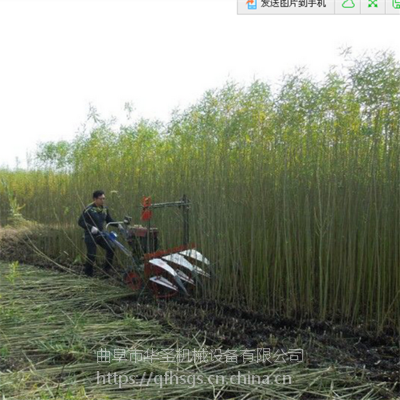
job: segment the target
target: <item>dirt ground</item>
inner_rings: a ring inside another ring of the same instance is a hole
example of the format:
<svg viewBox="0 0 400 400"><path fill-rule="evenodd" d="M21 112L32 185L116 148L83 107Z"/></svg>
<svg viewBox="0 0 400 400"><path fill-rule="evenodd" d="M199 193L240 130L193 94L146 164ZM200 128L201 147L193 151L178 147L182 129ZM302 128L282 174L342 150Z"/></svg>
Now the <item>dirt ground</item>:
<svg viewBox="0 0 400 400"><path fill-rule="evenodd" d="M175 298L168 300L155 300L150 296L132 292L132 298L114 304L115 313L131 310L133 315L145 319L155 319L180 333L193 337L196 334L199 341L226 349L241 347L247 349L268 348L273 352L285 352L291 349L299 348L304 350L304 361L309 367L331 365L355 367L371 380L395 383L400 381L400 336L392 331L387 331L377 336L360 326L355 327L312 320L297 321L277 316L269 316L232 305L188 298ZM0 230L0 261L16 261L41 267L56 268L56 266L33 251L29 241L35 242L39 249L44 242L49 230L36 229L34 234L28 229L4 229ZM82 266L69 266L76 271L81 271ZM400 387L396 388L400 395Z"/></svg>
<svg viewBox="0 0 400 400"><path fill-rule="evenodd" d="M304 362L311 367L317 367L333 365L355 367L368 376L372 380L391 382L399 382L400 360L399 337L388 332L377 337L361 328L355 328L310 320L302 322L278 317L270 317L234 306L210 301L178 298L166 300L139 299L133 294L132 298L125 302L116 304L116 310L130 310L136 316L147 319L156 319L183 334L190 336L197 335L199 342L205 341L208 345L220 346L225 349L232 349L241 346L246 349L269 348L272 354L300 348L304 350Z"/></svg>

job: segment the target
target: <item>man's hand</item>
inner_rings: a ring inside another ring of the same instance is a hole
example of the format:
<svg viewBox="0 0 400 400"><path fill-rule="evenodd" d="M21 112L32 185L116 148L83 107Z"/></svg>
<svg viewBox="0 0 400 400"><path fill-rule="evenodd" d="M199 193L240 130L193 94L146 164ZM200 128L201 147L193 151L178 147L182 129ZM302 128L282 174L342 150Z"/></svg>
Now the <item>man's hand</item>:
<svg viewBox="0 0 400 400"><path fill-rule="evenodd" d="M133 218L129 216L125 216L124 219L124 224L129 225L132 219Z"/></svg>
<svg viewBox="0 0 400 400"><path fill-rule="evenodd" d="M94 234L98 234L99 233L99 229L97 227L93 226L91 229L91 233Z"/></svg>

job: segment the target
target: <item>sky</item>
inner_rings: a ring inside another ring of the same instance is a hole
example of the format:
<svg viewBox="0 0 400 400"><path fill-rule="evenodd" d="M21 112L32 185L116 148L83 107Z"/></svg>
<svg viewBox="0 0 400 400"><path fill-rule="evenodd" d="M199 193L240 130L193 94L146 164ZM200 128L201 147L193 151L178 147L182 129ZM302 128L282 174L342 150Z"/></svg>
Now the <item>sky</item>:
<svg viewBox="0 0 400 400"><path fill-rule="evenodd" d="M356 56L368 51L390 49L400 58L400 15L269 15L237 15L237 0L28 0L0 0L0 167L24 167L27 153L33 153L40 142L73 139L86 120L90 105L96 108L103 118L117 117L121 124L125 119L124 104L128 102L134 106L133 118L157 119L167 122L174 108L183 110L200 99L207 90L222 87L228 80L247 85L256 79L274 84L297 67L306 66L312 75L321 78L331 65L340 65L343 61L340 54L342 48L351 46Z"/></svg>

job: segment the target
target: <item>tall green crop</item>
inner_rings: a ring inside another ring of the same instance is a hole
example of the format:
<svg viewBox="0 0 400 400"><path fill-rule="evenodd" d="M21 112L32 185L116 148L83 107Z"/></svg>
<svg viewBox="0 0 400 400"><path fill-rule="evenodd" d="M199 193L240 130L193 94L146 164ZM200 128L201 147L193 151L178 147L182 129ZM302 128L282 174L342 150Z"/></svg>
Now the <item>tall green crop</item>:
<svg viewBox="0 0 400 400"><path fill-rule="evenodd" d="M76 220L95 189L102 188L108 192L108 203L116 217L131 214L138 223L142 195L151 195L155 202L177 200L185 193L191 201L191 236L203 253L214 263L215 277L207 285L204 295L273 313L329 319L338 318L346 322L365 322L380 328L386 325L400 327L400 63L389 53L378 53L372 58L366 57L353 61L345 71L331 69L320 83L301 72L285 77L275 92L265 83L257 81L246 87L230 82L220 89L207 91L199 102L182 112L175 112L168 124L143 119L118 129L112 122L93 118L93 127L70 143L48 144L38 154L38 166L28 171L1 172L21 204L25 204L23 216L60 228L60 235L68 234L70 239L52 243L54 251L65 251L73 257L84 250ZM160 228L163 247L178 245L181 239L180 212L155 210L153 223Z"/></svg>

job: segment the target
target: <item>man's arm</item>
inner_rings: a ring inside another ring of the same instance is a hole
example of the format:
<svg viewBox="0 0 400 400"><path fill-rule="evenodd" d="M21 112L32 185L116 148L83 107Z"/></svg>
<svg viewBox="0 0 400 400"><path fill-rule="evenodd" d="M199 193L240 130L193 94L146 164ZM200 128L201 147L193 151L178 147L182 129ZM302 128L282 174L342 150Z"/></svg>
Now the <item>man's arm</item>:
<svg viewBox="0 0 400 400"><path fill-rule="evenodd" d="M111 216L108 208L106 209L107 211L106 219L106 223L115 222L116 222Z"/></svg>
<svg viewBox="0 0 400 400"><path fill-rule="evenodd" d="M93 224L88 222L88 217L87 219L88 214L87 213L87 209L85 209L81 215L78 220L78 225L81 227L85 230L90 232L94 225Z"/></svg>

